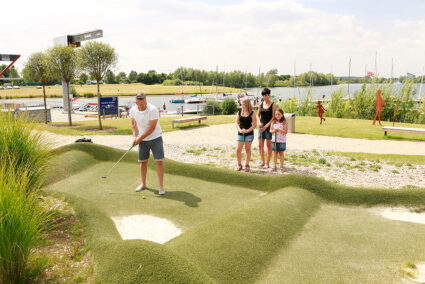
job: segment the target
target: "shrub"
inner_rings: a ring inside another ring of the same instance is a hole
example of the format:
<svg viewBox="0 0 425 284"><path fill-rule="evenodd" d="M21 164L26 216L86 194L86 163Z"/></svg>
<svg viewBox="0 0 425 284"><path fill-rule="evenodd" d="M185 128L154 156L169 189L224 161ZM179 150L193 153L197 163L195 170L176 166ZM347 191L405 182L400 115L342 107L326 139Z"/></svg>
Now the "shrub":
<svg viewBox="0 0 425 284"><path fill-rule="evenodd" d="M0 161L9 160L16 170L17 170L23 167L29 166L28 170L29 186L30 189L40 184L47 171L47 162L51 155L51 153L48 148L48 144L44 142L39 132L34 132L34 128L35 124L31 122L26 114L15 118L11 112L0 113Z"/></svg>
<svg viewBox="0 0 425 284"><path fill-rule="evenodd" d="M91 92L87 92L83 94L83 97L88 98L96 97L95 96L95 94Z"/></svg>
<svg viewBox="0 0 425 284"><path fill-rule="evenodd" d="M314 114L314 110L315 104L312 100L311 88L309 88L305 97L303 98L302 99L299 106L297 115L304 116L313 116Z"/></svg>
<svg viewBox="0 0 425 284"><path fill-rule="evenodd" d="M227 115L235 114L238 110L238 108L237 104L234 99L230 98L226 98L222 103L222 114Z"/></svg>
<svg viewBox="0 0 425 284"><path fill-rule="evenodd" d="M297 111L297 100L295 96L288 100L283 100L280 106L286 114L287 113L296 113Z"/></svg>
<svg viewBox="0 0 425 284"><path fill-rule="evenodd" d="M342 88L339 88L339 89L331 93L331 100L328 107L328 116L333 117L342 118L344 114L344 104L342 96L342 92L343 92Z"/></svg>
<svg viewBox="0 0 425 284"><path fill-rule="evenodd" d="M203 108L203 114L208 115L218 115L222 114L222 106L220 102L214 101L207 101L204 107Z"/></svg>
<svg viewBox="0 0 425 284"><path fill-rule="evenodd" d="M0 159L0 283L27 283L25 275L27 270L27 261L32 248L37 244L43 234L44 225L48 222L49 216L46 210L40 207L38 200L37 190L27 190L32 186L32 168L28 166L10 166L11 161L4 158Z"/></svg>
<svg viewBox="0 0 425 284"><path fill-rule="evenodd" d="M73 96L74 97L79 97L79 95L75 88L75 86L71 86L71 93Z"/></svg>
<svg viewBox="0 0 425 284"><path fill-rule="evenodd" d="M167 86L173 86L182 85L182 81L179 79L172 79L174 80L166 79L168 80L164 80L162 84L162 85Z"/></svg>

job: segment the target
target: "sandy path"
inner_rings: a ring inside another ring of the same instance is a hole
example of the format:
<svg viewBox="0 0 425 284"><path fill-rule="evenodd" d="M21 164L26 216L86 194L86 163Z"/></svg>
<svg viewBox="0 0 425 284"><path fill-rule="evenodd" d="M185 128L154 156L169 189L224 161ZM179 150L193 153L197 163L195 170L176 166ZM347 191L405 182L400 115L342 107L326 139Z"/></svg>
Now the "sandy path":
<svg viewBox="0 0 425 284"><path fill-rule="evenodd" d="M397 141L375 140L333 137L304 134L289 133L287 137L287 145L288 149L301 150L310 150L314 149L328 151L357 152L383 154L396 154L419 155L425 155L425 142ZM215 125L207 127L198 128L165 133L164 136L164 141L171 144L213 145L234 145L236 138L236 132L233 124L225 124L223 125ZM255 140L254 145L259 144Z"/></svg>
<svg viewBox="0 0 425 284"><path fill-rule="evenodd" d="M333 137L304 134L295 134L289 133L287 145L288 149L301 150L310 150L314 149L326 151L357 152L383 154L425 155L425 142L397 141L375 140ZM235 145L236 135L234 124L223 124L164 133L163 137L165 144L179 145L183 144L197 146ZM83 137L91 138L94 143L122 149L128 149L132 141L132 137L127 135L87 135ZM56 147L72 143L78 138L83 136L72 136L60 135L46 132L45 135L49 141L53 142ZM253 146L258 144L257 138Z"/></svg>

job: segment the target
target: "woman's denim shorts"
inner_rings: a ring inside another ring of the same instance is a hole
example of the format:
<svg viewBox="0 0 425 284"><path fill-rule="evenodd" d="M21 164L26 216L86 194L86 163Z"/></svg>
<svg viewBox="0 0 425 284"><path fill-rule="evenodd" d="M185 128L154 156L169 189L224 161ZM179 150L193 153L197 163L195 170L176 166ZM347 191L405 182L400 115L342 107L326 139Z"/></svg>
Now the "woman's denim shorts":
<svg viewBox="0 0 425 284"><path fill-rule="evenodd" d="M261 128L259 128L259 133L258 131L259 139L265 139L269 140L272 139L272 134L270 132L270 127L268 128L263 132L261 132Z"/></svg>
<svg viewBox="0 0 425 284"><path fill-rule="evenodd" d="M245 142L253 142L254 138L254 134L250 134L252 135L245 135ZM237 141L239 142L243 142L243 135L239 135L238 133L237 137Z"/></svg>

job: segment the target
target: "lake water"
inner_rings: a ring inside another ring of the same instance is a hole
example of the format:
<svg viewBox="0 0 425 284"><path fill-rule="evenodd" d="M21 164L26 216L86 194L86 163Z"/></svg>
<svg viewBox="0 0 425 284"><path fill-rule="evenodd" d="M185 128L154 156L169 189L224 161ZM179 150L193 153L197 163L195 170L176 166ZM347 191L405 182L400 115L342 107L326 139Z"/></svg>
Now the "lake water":
<svg viewBox="0 0 425 284"><path fill-rule="evenodd" d="M162 109L164 102L168 111L174 112L183 105L183 109L196 109L198 104L191 104L171 103L170 101L177 96L169 95L148 95L148 102ZM285 87L278 87L276 88L270 88L273 96L278 100L280 96L284 100L289 99L296 95L298 100L302 100L307 94L309 87L299 87L295 88ZM330 98L330 94L337 89L342 88L344 93L343 97L346 97L348 93L348 87L346 84L344 85L311 87L312 99L316 100L325 95L325 99ZM14 103L29 106L43 105L43 98L24 98L22 99L16 99L0 100L0 103ZM119 106L130 106L134 104L134 96L119 96ZM62 98L48 98L47 101L48 106L52 108L62 106ZM80 98L72 104L77 105L84 105L88 103L96 103L98 98ZM352 97L355 92L361 89L362 84L349 84L349 96ZM249 94L261 97L262 88L252 88L247 90ZM215 98L217 94L208 94L206 95L202 95L203 98ZM228 97L236 99L238 95L235 93ZM419 92L420 84L416 84L417 92ZM425 83L422 87L422 92L425 92ZM184 99L188 99L191 95L186 95ZM222 97L220 93L218 97Z"/></svg>

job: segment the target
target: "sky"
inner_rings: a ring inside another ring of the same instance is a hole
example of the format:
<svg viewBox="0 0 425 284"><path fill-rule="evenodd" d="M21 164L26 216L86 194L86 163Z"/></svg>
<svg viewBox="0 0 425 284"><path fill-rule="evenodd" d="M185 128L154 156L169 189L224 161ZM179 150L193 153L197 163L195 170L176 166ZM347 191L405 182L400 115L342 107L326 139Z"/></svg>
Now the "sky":
<svg viewBox="0 0 425 284"><path fill-rule="evenodd" d="M66 1L40 0L16 0L2 3L2 27L0 31L0 54L22 54L16 65L20 71L31 53L45 50L53 46L53 38L102 28L104 36L100 40L115 48L119 56L119 63L115 71L129 71L145 72L152 70L169 73L181 66L212 70L226 71L239 70L255 73L276 69L281 74L298 74L312 70L323 73L332 73L338 76L347 76L351 57L351 76L363 76L366 70L387 77L391 76L392 62L394 76L404 75L408 72L421 76L425 62L425 0L375 0L338 1L334 0L207 0L198 1L178 0L106 0L102 1L80 0Z"/></svg>

